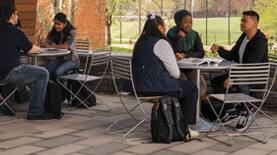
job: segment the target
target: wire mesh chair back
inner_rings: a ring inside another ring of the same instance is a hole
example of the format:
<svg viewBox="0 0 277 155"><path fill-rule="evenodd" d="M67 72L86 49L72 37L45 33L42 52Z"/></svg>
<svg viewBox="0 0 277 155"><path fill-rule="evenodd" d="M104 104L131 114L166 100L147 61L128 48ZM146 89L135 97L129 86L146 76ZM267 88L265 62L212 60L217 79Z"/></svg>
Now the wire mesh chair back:
<svg viewBox="0 0 277 155"><path fill-rule="evenodd" d="M88 58L88 63L86 65L84 70L84 74L90 75L88 74L90 74L93 67L104 66L104 71L103 69L102 75L106 74L107 71L110 64L111 54L111 49L109 48L105 49L97 49L91 53L90 58L88 56L87 60Z"/></svg>
<svg viewBox="0 0 277 155"><path fill-rule="evenodd" d="M131 60L123 57L112 57L111 62L112 62L111 65L112 73L114 78L122 79L127 80L132 80L131 73L132 75L131 70Z"/></svg>
<svg viewBox="0 0 277 155"><path fill-rule="evenodd" d="M270 54L269 57L269 61L275 63L277 63L277 54Z"/></svg>
<svg viewBox="0 0 277 155"><path fill-rule="evenodd" d="M90 46L90 41L87 39L77 39L76 42L76 46L77 50L84 52L89 52Z"/></svg>
<svg viewBox="0 0 277 155"><path fill-rule="evenodd" d="M267 87L268 87L270 71L270 64L268 63L256 63L254 64L232 64L229 71L229 76L228 80L230 81L231 85L235 86L248 85L255 86L259 86L259 88L264 90L263 99L265 98L268 91ZM228 92L228 88L226 92L227 94Z"/></svg>

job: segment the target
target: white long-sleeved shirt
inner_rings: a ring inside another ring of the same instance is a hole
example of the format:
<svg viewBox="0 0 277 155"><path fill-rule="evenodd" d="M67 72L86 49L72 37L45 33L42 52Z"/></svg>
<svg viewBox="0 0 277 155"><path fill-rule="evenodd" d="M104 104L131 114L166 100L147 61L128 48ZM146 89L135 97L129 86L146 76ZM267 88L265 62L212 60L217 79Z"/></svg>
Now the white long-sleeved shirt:
<svg viewBox="0 0 277 155"><path fill-rule="evenodd" d="M154 46L154 53L162 62L166 69L172 77L178 79L180 76L180 71L175 57L174 52L171 46L168 42L169 41L163 40L165 39L160 39Z"/></svg>

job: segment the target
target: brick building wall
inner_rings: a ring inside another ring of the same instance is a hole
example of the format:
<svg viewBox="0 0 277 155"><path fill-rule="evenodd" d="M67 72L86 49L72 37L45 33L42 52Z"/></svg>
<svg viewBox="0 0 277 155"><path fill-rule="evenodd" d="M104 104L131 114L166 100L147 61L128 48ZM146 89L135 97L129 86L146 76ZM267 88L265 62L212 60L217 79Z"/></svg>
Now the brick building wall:
<svg viewBox="0 0 277 155"><path fill-rule="evenodd" d="M80 38L87 38L91 41L93 48L100 48L104 47L105 43L105 12L106 6L105 8L106 3L105 0L80 0L78 6L79 7L76 7L74 19L74 23L77 28L77 37Z"/></svg>

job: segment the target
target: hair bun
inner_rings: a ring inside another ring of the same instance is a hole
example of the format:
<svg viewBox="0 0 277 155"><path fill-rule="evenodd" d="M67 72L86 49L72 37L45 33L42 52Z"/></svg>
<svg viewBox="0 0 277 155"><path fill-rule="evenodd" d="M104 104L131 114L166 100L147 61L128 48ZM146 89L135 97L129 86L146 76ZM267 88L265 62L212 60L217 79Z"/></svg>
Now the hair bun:
<svg viewBox="0 0 277 155"><path fill-rule="evenodd" d="M157 14L154 12L150 12L149 14L148 12L147 18L153 20L156 18Z"/></svg>

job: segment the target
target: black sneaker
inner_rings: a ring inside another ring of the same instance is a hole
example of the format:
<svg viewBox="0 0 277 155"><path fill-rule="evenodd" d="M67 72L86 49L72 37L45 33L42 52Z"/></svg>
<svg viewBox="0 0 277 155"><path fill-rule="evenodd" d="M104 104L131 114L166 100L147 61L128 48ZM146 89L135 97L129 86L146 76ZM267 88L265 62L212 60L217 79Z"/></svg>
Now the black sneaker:
<svg viewBox="0 0 277 155"><path fill-rule="evenodd" d="M45 114L35 115L29 115L28 113L27 118L29 120L48 120L55 119L53 115L49 114Z"/></svg>
<svg viewBox="0 0 277 155"><path fill-rule="evenodd" d="M234 121L234 119L238 117L239 115L239 113L235 107L233 108L232 108L224 110L223 114L221 118L222 123L227 124L229 124Z"/></svg>
<svg viewBox="0 0 277 155"><path fill-rule="evenodd" d="M241 113L241 114L237 124L235 128L235 130L239 132L243 132L248 128L249 124L250 117L248 113L249 112L244 111L242 112Z"/></svg>

